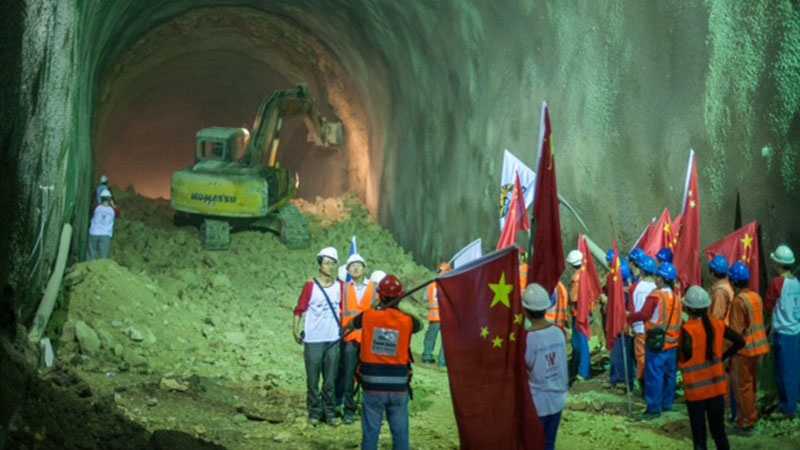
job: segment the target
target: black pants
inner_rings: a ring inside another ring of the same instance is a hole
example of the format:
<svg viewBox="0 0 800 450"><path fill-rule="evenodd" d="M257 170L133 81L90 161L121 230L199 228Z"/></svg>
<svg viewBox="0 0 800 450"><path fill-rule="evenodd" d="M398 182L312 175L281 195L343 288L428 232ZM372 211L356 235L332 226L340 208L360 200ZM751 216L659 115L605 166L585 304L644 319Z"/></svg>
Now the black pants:
<svg viewBox="0 0 800 450"><path fill-rule="evenodd" d="M695 450L706 450L706 417L707 419L710 432L715 442L717 450L729 450L729 443L725 432L724 415L724 396L718 396L706 400L698 401L686 401L690 421L692 436Z"/></svg>

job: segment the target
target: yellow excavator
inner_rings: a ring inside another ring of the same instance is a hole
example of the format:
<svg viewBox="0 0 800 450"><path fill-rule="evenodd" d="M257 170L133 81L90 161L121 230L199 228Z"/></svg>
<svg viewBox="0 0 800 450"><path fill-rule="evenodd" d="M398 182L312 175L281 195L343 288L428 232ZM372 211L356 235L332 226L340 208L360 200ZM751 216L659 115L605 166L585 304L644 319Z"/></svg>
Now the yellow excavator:
<svg viewBox="0 0 800 450"><path fill-rule="evenodd" d="M318 113L316 105L304 84L292 89L276 91L261 103L252 126L252 137L246 128L211 127L200 130L196 135L195 162L192 166L174 173L171 180L171 206L176 211L175 220L177 225L192 223L199 224L204 247L213 250L223 250L229 247L231 229L262 228L276 231L287 248L306 248L309 244L308 227L304 217L289 201L295 194L299 185L298 176L279 166L277 156L280 132L284 118L302 115L309 132L309 140L320 146L338 148L343 142L342 124L337 121L328 121Z"/></svg>

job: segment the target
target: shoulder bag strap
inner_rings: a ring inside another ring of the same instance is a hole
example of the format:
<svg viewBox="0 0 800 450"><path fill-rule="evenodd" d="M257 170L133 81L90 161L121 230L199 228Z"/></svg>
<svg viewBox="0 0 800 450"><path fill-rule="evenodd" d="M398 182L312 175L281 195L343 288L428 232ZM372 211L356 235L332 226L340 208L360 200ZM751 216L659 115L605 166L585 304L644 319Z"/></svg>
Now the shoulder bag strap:
<svg viewBox="0 0 800 450"><path fill-rule="evenodd" d="M339 332L340 338L342 335L342 327L340 318L338 314L337 314L327 293L316 278L313 278L314 283L319 287L323 294L325 298L331 312L334 317L339 328Z"/></svg>

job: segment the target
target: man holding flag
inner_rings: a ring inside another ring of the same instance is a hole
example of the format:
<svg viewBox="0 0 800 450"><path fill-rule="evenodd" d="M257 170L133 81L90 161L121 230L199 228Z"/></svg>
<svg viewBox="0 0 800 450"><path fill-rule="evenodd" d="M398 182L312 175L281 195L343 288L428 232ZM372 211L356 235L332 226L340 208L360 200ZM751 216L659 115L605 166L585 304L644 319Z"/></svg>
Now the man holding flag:
<svg viewBox="0 0 800 450"><path fill-rule="evenodd" d="M696 157L694 150L690 150L683 202L683 209L681 215L673 221L673 227L679 227L678 237L674 250L674 259L673 263L678 271L680 284L677 290L682 293L682 287L687 287L693 285L702 285L700 258L700 197Z"/></svg>

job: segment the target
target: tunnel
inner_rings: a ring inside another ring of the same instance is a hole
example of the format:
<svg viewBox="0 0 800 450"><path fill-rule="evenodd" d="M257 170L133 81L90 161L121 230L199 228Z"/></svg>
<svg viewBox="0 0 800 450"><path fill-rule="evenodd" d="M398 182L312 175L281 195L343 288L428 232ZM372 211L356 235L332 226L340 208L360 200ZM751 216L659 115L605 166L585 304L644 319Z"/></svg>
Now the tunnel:
<svg viewBox="0 0 800 450"><path fill-rule="evenodd" d="M4 166L2 282L16 293L15 316L29 323L55 265L64 223L72 226L68 263L83 260L98 177L107 174L113 188L153 199L169 199L171 174L194 164L196 132L207 127L251 128L259 104L273 92L305 83L323 116L342 122L344 141L337 149L324 148L309 141L302 118L287 119L281 133L278 162L299 177L298 197L308 200L353 194L413 259L431 268L479 236L490 248L500 234L497 224L503 152L508 149L530 167L536 167L542 101L550 107L559 190L574 212L562 208L560 224L567 252L580 232L609 247L614 239L628 249L664 207L680 211L689 149L696 151L703 200L701 240L704 246L733 230L735 209L761 225L763 252L784 242L797 249L800 240L800 53L800 8L794 0L702 0L565 2L554 0L399 2L376 0L208 0L178 1L137 0L97 1L7 0L0 22L0 141Z"/></svg>

